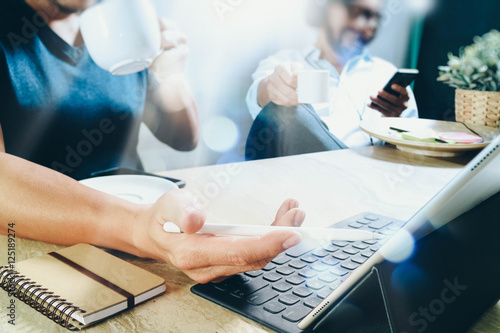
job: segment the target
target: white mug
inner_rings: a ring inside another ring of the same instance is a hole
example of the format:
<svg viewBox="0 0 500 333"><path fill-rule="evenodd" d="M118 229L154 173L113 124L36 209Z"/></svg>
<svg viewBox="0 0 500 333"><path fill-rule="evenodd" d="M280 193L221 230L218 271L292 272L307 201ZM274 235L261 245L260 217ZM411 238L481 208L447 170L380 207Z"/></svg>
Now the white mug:
<svg viewBox="0 0 500 333"><path fill-rule="evenodd" d="M329 103L329 78L330 72L327 70L304 70L298 72L298 86L297 90L299 103L304 104Z"/></svg>
<svg viewBox="0 0 500 333"><path fill-rule="evenodd" d="M116 75L125 75L139 72L149 67L161 52L161 38L159 22L155 7L151 0L106 0L89 8L82 13L80 19L80 27L83 39L91 57L98 66Z"/></svg>

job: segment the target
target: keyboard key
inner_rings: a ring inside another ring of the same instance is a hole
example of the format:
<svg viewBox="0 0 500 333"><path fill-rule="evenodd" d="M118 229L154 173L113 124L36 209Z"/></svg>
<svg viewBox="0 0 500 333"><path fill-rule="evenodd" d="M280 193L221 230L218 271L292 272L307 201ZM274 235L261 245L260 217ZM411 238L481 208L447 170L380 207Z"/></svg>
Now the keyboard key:
<svg viewBox="0 0 500 333"><path fill-rule="evenodd" d="M239 274L234 276L233 276L226 280L219 283L214 284L214 287L222 291L227 291L231 288L235 289L233 287L238 286L248 282L251 280L249 277Z"/></svg>
<svg viewBox="0 0 500 333"><path fill-rule="evenodd" d="M375 246L374 244L371 248L370 247L371 251L375 252L379 250L381 246L382 245L377 244Z"/></svg>
<svg viewBox="0 0 500 333"><path fill-rule="evenodd" d="M288 308L283 314L282 317L287 320L294 323L299 321L305 317L305 316L312 310L306 307L301 306L299 307Z"/></svg>
<svg viewBox="0 0 500 333"><path fill-rule="evenodd" d="M328 272L327 272L318 276L318 279L322 281L327 283L331 283L338 279L338 276L336 276Z"/></svg>
<svg viewBox="0 0 500 333"><path fill-rule="evenodd" d="M368 248L369 246L366 244L359 242L355 242L357 243L352 244L352 247L360 250L364 250Z"/></svg>
<svg viewBox="0 0 500 333"><path fill-rule="evenodd" d="M327 297L327 296L331 294L332 290L328 289L330 288L326 288L322 290L317 293L316 295L319 299L323 299Z"/></svg>
<svg viewBox="0 0 500 333"><path fill-rule="evenodd" d="M338 276L342 276L347 275L350 271L342 267L338 266L335 266L329 271L333 274Z"/></svg>
<svg viewBox="0 0 500 333"><path fill-rule="evenodd" d="M373 221L369 220L365 219L366 218L360 218L362 219L358 219L356 222L363 224L369 224Z"/></svg>
<svg viewBox="0 0 500 333"><path fill-rule="evenodd" d="M324 246L323 247L324 250L330 252L330 253L334 252L338 250L338 247L334 245L330 242L330 243Z"/></svg>
<svg viewBox="0 0 500 333"><path fill-rule="evenodd" d="M286 295L282 295L279 299L280 302L286 305L290 306L295 304L301 300L296 296L291 294L284 294Z"/></svg>
<svg viewBox="0 0 500 333"><path fill-rule="evenodd" d="M277 266L277 265L271 262L269 263L263 268L261 269L264 271L270 271L276 268Z"/></svg>
<svg viewBox="0 0 500 333"><path fill-rule="evenodd" d="M324 259L320 262L329 266L334 266L340 263L340 260L337 259L332 257L329 257Z"/></svg>
<svg viewBox="0 0 500 333"><path fill-rule="evenodd" d="M315 277L317 274L318 273L310 269L306 269L298 273L301 277L303 277L307 279Z"/></svg>
<svg viewBox="0 0 500 333"><path fill-rule="evenodd" d="M290 263L289 264L290 267L297 269L301 269L307 266L308 264L302 261L298 260L295 260Z"/></svg>
<svg viewBox="0 0 500 333"><path fill-rule="evenodd" d="M255 277L254 278L259 276L263 274L263 271L259 270L254 271L246 272L244 274L251 277Z"/></svg>
<svg viewBox="0 0 500 333"><path fill-rule="evenodd" d="M326 284L323 282L316 280L311 280L306 282L306 287L307 287L314 290L319 290L323 288Z"/></svg>
<svg viewBox="0 0 500 333"><path fill-rule="evenodd" d="M360 224L360 223L355 222L350 224L349 223L349 227L357 229L364 227L364 224Z"/></svg>
<svg viewBox="0 0 500 333"><path fill-rule="evenodd" d="M269 282L259 278L260 279L255 279L243 285L237 286L231 291L231 294L236 297L241 298L242 298L251 294L269 285Z"/></svg>
<svg viewBox="0 0 500 333"><path fill-rule="evenodd" d="M263 290L255 293L249 296L246 300L248 303L257 306L263 305L265 303L277 297L280 294L273 292L269 292L269 290Z"/></svg>
<svg viewBox="0 0 500 333"><path fill-rule="evenodd" d="M309 241L304 241L284 252L287 253L285 254L293 258L297 258L317 248L317 244L315 242Z"/></svg>
<svg viewBox="0 0 500 333"><path fill-rule="evenodd" d="M333 256L333 257L340 260L345 260L349 258L349 257L350 256L345 253L341 252L337 252L331 255Z"/></svg>
<svg viewBox="0 0 500 333"><path fill-rule="evenodd" d="M284 266L279 268L275 271L278 273L286 276L289 275L293 274L296 271L292 268L287 266Z"/></svg>
<svg viewBox="0 0 500 333"><path fill-rule="evenodd" d="M286 279L286 283L287 282L294 285L298 285L304 282L305 280L306 279L302 278L299 276L294 275Z"/></svg>
<svg viewBox="0 0 500 333"><path fill-rule="evenodd" d="M359 251L359 250L354 248L351 246L345 248L344 247L343 252L348 254L350 255L354 255L360 252Z"/></svg>
<svg viewBox="0 0 500 333"><path fill-rule="evenodd" d="M372 214L368 214L364 216L364 219L371 221L375 221L379 220L379 217L375 216L377 215Z"/></svg>
<svg viewBox="0 0 500 333"><path fill-rule="evenodd" d="M272 263L279 265L282 265L290 261L292 259L288 257L287 256L282 254L282 255L279 256L272 260Z"/></svg>
<svg viewBox="0 0 500 333"><path fill-rule="evenodd" d="M311 255L321 258L323 258L329 255L329 252L325 251L326 250L319 248L321 249L317 249L311 253L313 254Z"/></svg>
<svg viewBox="0 0 500 333"><path fill-rule="evenodd" d="M290 284L281 281L273 285L272 288L277 291L282 292L286 292L293 288L292 287Z"/></svg>
<svg viewBox="0 0 500 333"><path fill-rule="evenodd" d="M353 270L360 266L359 265L359 264L355 262L351 261L345 261L341 263L341 267L344 268L351 270Z"/></svg>
<svg viewBox="0 0 500 333"><path fill-rule="evenodd" d="M307 299L302 303L306 306L310 308L314 308L323 300L317 297L311 297Z"/></svg>
<svg viewBox="0 0 500 333"><path fill-rule="evenodd" d="M322 272L327 270L329 267L324 264L318 262L311 265L310 268L318 272Z"/></svg>
<svg viewBox="0 0 500 333"><path fill-rule="evenodd" d="M356 263L361 264L363 264L368 258L369 257L365 257L360 254L361 255L358 255L351 257L351 260Z"/></svg>
<svg viewBox="0 0 500 333"><path fill-rule="evenodd" d="M349 242L343 241L332 241L332 244L338 247L344 247L350 244Z"/></svg>
<svg viewBox="0 0 500 333"><path fill-rule="evenodd" d="M307 263L313 263L317 261L318 259L318 258L312 255L308 254L301 257L301 260Z"/></svg>
<svg viewBox="0 0 500 333"><path fill-rule="evenodd" d="M293 294L297 296L302 297L304 298L310 296L313 292L309 289L304 287L300 287L294 290L293 289Z"/></svg>
<svg viewBox="0 0 500 333"><path fill-rule="evenodd" d="M273 314L277 314L281 312L287 308L282 304L274 301L269 303L264 306L264 310Z"/></svg>
<svg viewBox="0 0 500 333"><path fill-rule="evenodd" d="M365 243L369 245L372 245L377 244L377 240L366 240L362 242Z"/></svg>
<svg viewBox="0 0 500 333"><path fill-rule="evenodd" d="M264 275L263 278L264 279L270 282L275 282L280 280L281 278L282 280L282 276L274 272L269 272Z"/></svg>
<svg viewBox="0 0 500 333"><path fill-rule="evenodd" d="M374 253L370 250L367 250L360 252L360 256L361 255L364 257L368 258L372 256L373 254Z"/></svg>
<svg viewBox="0 0 500 333"><path fill-rule="evenodd" d="M388 226L388 229L395 231L397 231L402 228L402 227L404 223L402 222L394 222Z"/></svg>
<svg viewBox="0 0 500 333"><path fill-rule="evenodd" d="M381 229L387 226L392 223L392 221L387 219L381 219L377 221L370 224L369 227L369 228L377 230Z"/></svg>

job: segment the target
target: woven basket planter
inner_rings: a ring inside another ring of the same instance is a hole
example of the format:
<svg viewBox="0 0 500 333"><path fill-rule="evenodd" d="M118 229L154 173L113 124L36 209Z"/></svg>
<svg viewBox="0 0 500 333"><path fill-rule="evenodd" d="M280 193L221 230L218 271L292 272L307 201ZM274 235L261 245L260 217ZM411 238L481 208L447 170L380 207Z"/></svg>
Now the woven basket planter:
<svg viewBox="0 0 500 333"><path fill-rule="evenodd" d="M494 127L499 127L500 119L500 92L494 92L470 90L457 89L456 92L455 102L456 106L456 121L463 122L472 125L478 125Z"/></svg>

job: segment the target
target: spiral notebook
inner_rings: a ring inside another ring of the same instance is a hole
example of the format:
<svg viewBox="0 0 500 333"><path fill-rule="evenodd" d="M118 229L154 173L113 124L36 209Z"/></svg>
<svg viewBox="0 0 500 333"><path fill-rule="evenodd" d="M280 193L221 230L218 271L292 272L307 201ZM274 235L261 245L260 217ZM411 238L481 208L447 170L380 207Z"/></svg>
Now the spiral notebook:
<svg viewBox="0 0 500 333"><path fill-rule="evenodd" d="M122 311L130 309L136 305L163 293L166 289L164 279L141 268L137 267L93 246L85 244L80 244L17 263L14 271L6 266L0 268L0 286L12 296L17 298L29 305L36 310L62 326L72 330L86 327Z"/></svg>

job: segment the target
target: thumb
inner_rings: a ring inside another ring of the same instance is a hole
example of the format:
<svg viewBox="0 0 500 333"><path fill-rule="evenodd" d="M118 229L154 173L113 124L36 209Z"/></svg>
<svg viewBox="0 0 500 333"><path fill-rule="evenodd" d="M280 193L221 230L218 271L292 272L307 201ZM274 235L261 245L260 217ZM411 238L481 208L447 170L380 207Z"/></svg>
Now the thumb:
<svg viewBox="0 0 500 333"><path fill-rule="evenodd" d="M156 209L157 218L156 219L159 224L163 225L168 222L175 224L181 231L189 234L196 233L203 225L207 216L195 197L190 193L184 190L171 190L160 197L153 207Z"/></svg>

